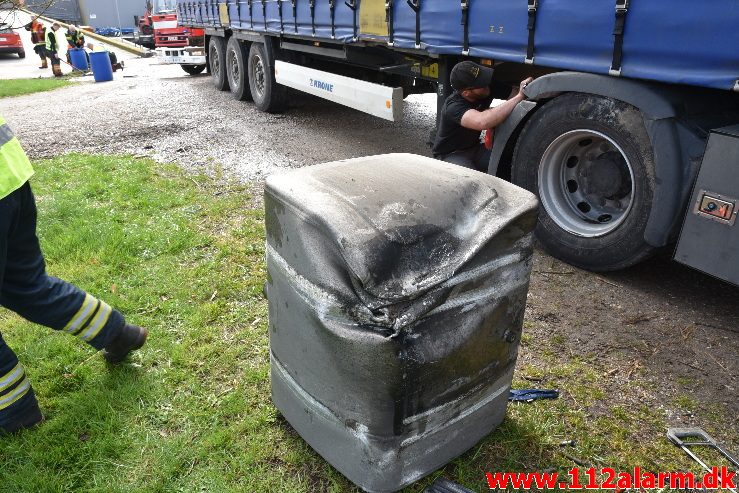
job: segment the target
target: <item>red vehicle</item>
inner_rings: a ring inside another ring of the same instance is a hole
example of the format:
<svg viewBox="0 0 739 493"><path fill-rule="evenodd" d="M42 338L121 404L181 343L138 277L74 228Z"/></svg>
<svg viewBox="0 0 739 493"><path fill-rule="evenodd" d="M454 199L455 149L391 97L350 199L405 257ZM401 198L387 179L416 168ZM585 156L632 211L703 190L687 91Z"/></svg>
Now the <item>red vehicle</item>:
<svg viewBox="0 0 739 493"><path fill-rule="evenodd" d="M193 29L178 26L177 9L177 0L147 0L146 5L146 11L143 17L139 19L138 24L139 30L142 35L153 35L154 47L158 48L162 47L177 48L195 44L197 45L198 41L190 43L190 38L200 38L199 43L201 44L204 37L204 30L200 29Z"/></svg>
<svg viewBox="0 0 739 493"><path fill-rule="evenodd" d="M20 35L13 30L8 24L0 24L0 53L13 53L18 54L19 58L25 58L25 50Z"/></svg>

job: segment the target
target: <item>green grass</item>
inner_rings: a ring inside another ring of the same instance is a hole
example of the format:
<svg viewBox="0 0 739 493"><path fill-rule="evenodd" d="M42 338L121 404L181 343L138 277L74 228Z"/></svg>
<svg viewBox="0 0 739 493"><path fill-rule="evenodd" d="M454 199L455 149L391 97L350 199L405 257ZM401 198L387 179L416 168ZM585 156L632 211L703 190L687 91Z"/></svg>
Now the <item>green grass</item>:
<svg viewBox="0 0 739 493"><path fill-rule="evenodd" d="M260 294L265 279L263 214L244 185L217 183L206 177L185 175L174 167L131 158L70 155L35 163L37 173L32 182L39 207L39 230L50 273L73 282L123 311L131 322L150 328L149 343L125 364L109 369L100 355L76 339L28 323L6 311L0 312L3 337L17 351L33 382L48 421L36 429L0 439L0 490L16 492L341 492L358 491L307 446L274 409L270 397L266 300ZM574 466L571 457L623 469L637 465L654 471L686 468L692 464L664 439L665 411L644 406L612 406L601 385L602 377L583 357L565 358L557 353L561 340L537 341L526 335L520 350L544 354L547 361L519 369L516 387L545 386L563 391L560 400L511 405L503 425L462 457L407 490L419 492L438 476L448 477L478 491L485 491L484 471L538 471L555 468L563 472ZM573 439L578 445L563 450L558 442ZM522 376L544 380L539 384L524 380Z"/></svg>
<svg viewBox="0 0 739 493"><path fill-rule="evenodd" d="M30 94L40 92L49 91L67 86L72 83L65 79L39 78L37 79L10 79L4 80L0 79L0 98Z"/></svg>

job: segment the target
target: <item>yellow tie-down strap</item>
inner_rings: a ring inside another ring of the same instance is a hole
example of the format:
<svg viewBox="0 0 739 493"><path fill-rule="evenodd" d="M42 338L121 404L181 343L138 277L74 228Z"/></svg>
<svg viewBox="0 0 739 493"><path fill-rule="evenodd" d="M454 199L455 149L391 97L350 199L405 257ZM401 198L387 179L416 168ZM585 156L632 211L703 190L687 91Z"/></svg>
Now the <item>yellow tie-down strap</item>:
<svg viewBox="0 0 739 493"><path fill-rule="evenodd" d="M230 18L228 9L228 5L224 3L220 3L222 4L219 4L219 15L221 24L225 26L230 26Z"/></svg>
<svg viewBox="0 0 739 493"><path fill-rule="evenodd" d="M362 35L379 36L388 36L389 34L386 19L385 0L362 0L360 4L360 31Z"/></svg>

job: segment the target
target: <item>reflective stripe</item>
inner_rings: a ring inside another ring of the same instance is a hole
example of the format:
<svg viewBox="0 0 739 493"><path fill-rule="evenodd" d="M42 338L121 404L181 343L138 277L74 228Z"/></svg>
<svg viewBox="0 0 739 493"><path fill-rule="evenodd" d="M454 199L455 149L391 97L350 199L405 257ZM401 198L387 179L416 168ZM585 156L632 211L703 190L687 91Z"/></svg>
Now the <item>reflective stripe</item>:
<svg viewBox="0 0 739 493"><path fill-rule="evenodd" d="M24 370L22 366L18 363L13 369L0 380L0 393L4 392L7 389L16 383L22 378L24 374Z"/></svg>
<svg viewBox="0 0 739 493"><path fill-rule="evenodd" d="M17 387L9 394L2 398L0 398L0 411L10 406L17 401L27 393L30 388L30 383L28 379L24 378L23 382Z"/></svg>
<svg viewBox="0 0 739 493"><path fill-rule="evenodd" d="M76 332L78 330L86 323L96 305L97 300L89 294L86 294L85 298L80 308L65 327L63 330L70 333Z"/></svg>
<svg viewBox="0 0 739 493"><path fill-rule="evenodd" d="M4 145L14 138L14 134L8 125L3 122L0 126L0 147Z"/></svg>
<svg viewBox="0 0 739 493"><path fill-rule="evenodd" d="M95 338L106 324L112 312L112 308L104 302L100 301L100 307L96 315L85 332L79 336L82 340L88 342Z"/></svg>

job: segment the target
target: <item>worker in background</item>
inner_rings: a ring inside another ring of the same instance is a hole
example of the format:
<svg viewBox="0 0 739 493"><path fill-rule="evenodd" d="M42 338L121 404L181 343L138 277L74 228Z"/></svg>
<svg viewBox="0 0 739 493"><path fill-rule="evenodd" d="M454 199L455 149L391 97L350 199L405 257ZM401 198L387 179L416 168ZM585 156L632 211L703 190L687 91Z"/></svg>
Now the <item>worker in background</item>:
<svg viewBox="0 0 739 493"><path fill-rule="evenodd" d="M492 129L501 124L511 113L517 104L526 99L522 89L534 79L529 78L521 82L519 86L512 89L510 85L493 80L493 69L470 61L463 61L454 66L451 73L450 83L455 92L448 97L444 103L433 148L434 158L481 171L487 171L491 153L480 141L480 133L484 130ZM491 108L492 99L508 99L504 103Z"/></svg>
<svg viewBox="0 0 739 493"><path fill-rule="evenodd" d="M111 51L108 52L113 72L115 72L120 69L121 70L123 70L124 66L124 61L122 60L119 62L115 53Z"/></svg>
<svg viewBox="0 0 739 493"><path fill-rule="evenodd" d="M36 19L33 19L30 23L25 26L26 30L31 32L31 39L34 46L34 52L37 53L41 60L41 65L38 69L44 69L48 68L47 60L45 52L46 36L46 29L44 25Z"/></svg>
<svg viewBox="0 0 739 493"><path fill-rule="evenodd" d="M55 32L60 28L60 24L56 22L52 24L51 29L46 31L45 40L45 51L46 57L50 59L54 76L59 77L63 76L60 65L61 61L58 54L59 47Z"/></svg>
<svg viewBox="0 0 739 493"><path fill-rule="evenodd" d="M118 70L123 70L124 66L124 61L122 60L118 62L117 56L114 52L108 51L106 46L103 44L94 45L93 43L88 43L87 48L94 52L107 51L111 63L112 71L115 72Z"/></svg>
<svg viewBox="0 0 739 493"><path fill-rule="evenodd" d="M68 50L72 49L83 48L85 45L85 38L83 33L73 25L70 24L67 29L67 32L65 36L68 44L67 50L67 62L71 64L71 56Z"/></svg>
<svg viewBox="0 0 739 493"><path fill-rule="evenodd" d="M68 49L79 48L84 47L85 43L85 38L83 33L77 27L73 25L69 25L67 31L66 35L66 39L68 44Z"/></svg>
<svg viewBox="0 0 739 493"><path fill-rule="evenodd" d="M4 119L0 115L0 304L29 320L78 337L95 348L104 350L103 356L110 363L120 362L132 351L144 346L148 333L145 329L126 323L121 313L69 283L47 275L44 260L36 233L37 212L34 197L28 180L34 172L26 155ZM36 397L23 367L0 335L0 435L31 427L43 420Z"/></svg>

